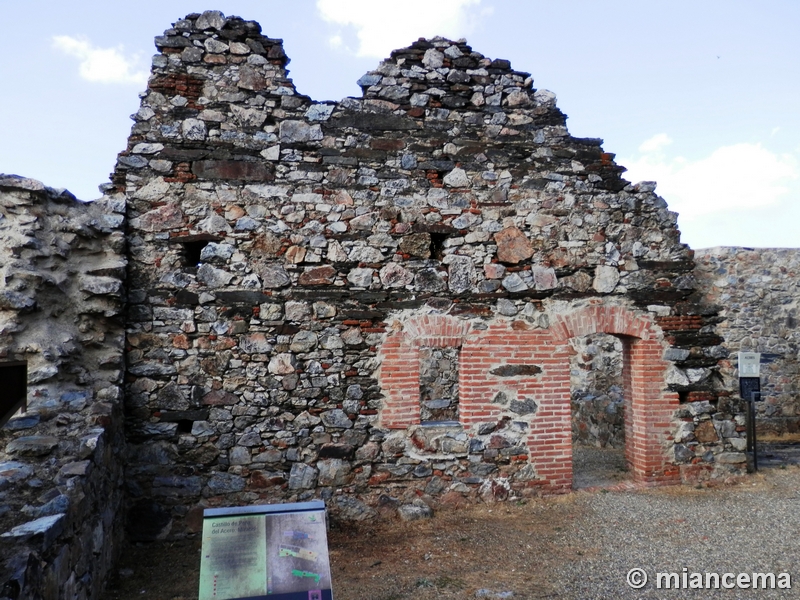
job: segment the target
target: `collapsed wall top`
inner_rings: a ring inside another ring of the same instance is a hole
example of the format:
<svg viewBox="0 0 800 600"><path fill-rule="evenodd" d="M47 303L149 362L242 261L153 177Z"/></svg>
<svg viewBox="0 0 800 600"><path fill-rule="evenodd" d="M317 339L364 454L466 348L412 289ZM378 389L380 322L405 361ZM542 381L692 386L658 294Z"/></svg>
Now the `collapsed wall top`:
<svg viewBox="0 0 800 600"><path fill-rule="evenodd" d="M153 58L153 72L126 150L122 153L112 179L117 187L149 205L170 196L170 184L225 182L249 185L245 192L268 199L286 198L305 213L278 214L273 229L287 226L287 215L302 228L307 222L338 235L353 229L336 212L315 210L344 186L362 206L387 207L396 233L421 233L423 246L431 232L459 239L458 233L476 226L481 243L500 243L500 262L507 263L506 240L517 241L516 230L497 236L511 225L539 239L509 264L529 264L560 270L559 279L573 275L581 268L614 267L622 277L644 278L649 285L659 278L644 277L636 261L680 263L684 273L688 248L680 243L675 217L649 185L628 186L611 154L601 151L600 140L571 137L552 93L532 88L530 75L512 70L508 61L487 59L464 43L441 39L419 40L362 77L363 99L347 98L338 103L316 103L297 93L287 74L281 41L262 36L257 23L212 12L187 16L155 41L162 53ZM588 271L571 280L579 293L589 290ZM523 286L514 278L506 288L513 292L531 287L522 272ZM282 187L253 187L257 183L276 183ZM478 291L480 275L468 285ZM482 216L475 213L480 205L489 211Z"/></svg>

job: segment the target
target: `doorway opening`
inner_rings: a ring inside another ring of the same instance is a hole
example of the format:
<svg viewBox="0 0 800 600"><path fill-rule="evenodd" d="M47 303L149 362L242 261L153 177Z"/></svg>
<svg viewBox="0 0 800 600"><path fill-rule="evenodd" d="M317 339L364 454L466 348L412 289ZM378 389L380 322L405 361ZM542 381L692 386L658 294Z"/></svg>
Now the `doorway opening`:
<svg viewBox="0 0 800 600"><path fill-rule="evenodd" d="M594 333L570 339L571 354L570 363L570 390L573 457L573 485L575 489L610 486L627 480L630 474L626 458L625 443L626 400L624 396L624 359L623 342L619 337L604 333Z"/></svg>

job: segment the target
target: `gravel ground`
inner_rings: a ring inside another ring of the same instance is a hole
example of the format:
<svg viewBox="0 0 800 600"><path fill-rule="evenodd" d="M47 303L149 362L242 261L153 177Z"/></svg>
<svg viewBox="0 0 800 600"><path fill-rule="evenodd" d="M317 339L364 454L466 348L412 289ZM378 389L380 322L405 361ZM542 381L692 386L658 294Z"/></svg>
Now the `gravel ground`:
<svg viewBox="0 0 800 600"><path fill-rule="evenodd" d="M554 597L586 600L620 598L800 598L800 469L796 466L768 470L752 476L737 486L707 489L691 489L684 487L620 493L609 492L577 493L576 508L580 517L565 530L556 544L582 547L583 555L556 567L550 580L555 592ZM681 575L685 567L689 573L718 573L787 572L791 575L792 590L736 589L703 590L699 589L656 589L656 572L675 572ZM635 590L626 585L626 574L633 568L644 569L650 581L641 589Z"/></svg>

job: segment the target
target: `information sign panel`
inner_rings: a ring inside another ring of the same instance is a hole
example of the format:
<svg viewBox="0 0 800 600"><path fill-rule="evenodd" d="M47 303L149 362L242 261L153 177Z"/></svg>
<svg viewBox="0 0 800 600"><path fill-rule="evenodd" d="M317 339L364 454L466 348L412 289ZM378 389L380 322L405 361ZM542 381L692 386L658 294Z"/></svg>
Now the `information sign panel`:
<svg viewBox="0 0 800 600"><path fill-rule="evenodd" d="M738 364L739 376L740 378L751 377L760 377L760 353L754 352L738 352Z"/></svg>
<svg viewBox="0 0 800 600"><path fill-rule="evenodd" d="M302 503L204 510L199 600L332 600L332 587L327 542L326 516L323 502Z"/></svg>

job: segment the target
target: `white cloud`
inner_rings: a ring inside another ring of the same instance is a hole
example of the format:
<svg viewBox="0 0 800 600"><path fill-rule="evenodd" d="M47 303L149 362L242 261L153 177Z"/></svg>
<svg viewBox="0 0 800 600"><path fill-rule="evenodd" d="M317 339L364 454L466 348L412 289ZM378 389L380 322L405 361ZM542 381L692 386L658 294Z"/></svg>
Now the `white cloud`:
<svg viewBox="0 0 800 600"><path fill-rule="evenodd" d="M646 154L656 152L671 144L673 140L666 134L660 133L642 143L639 147L639 151Z"/></svg>
<svg viewBox="0 0 800 600"><path fill-rule="evenodd" d="M387 56L391 50L407 46L418 38L440 35L452 38L463 37L473 29L475 15L467 10L479 5L482 0L405 0L401 3L372 0L317 0L317 8L323 19L335 24L355 27L359 43L357 56L382 58Z"/></svg>
<svg viewBox="0 0 800 600"><path fill-rule="evenodd" d="M800 167L795 156L774 154L759 144L741 143L717 148L709 156L693 161L680 157L667 157L662 149L671 141L666 134L659 134L640 145L641 156L632 160L620 159L619 163L628 169L624 176L630 181L657 181L658 192L668 203L670 210L678 212L683 222L700 216L735 209L753 209L777 204L790 189L791 181L800 178Z"/></svg>
<svg viewBox="0 0 800 600"><path fill-rule="evenodd" d="M101 48L93 46L90 41L84 38L76 38L69 36L53 36L53 46L64 53L80 60L79 73L82 78L91 82L107 83L140 84L147 83L148 72L144 70L134 70L139 62L139 55L125 56L123 47L119 46L115 48Z"/></svg>
<svg viewBox="0 0 800 600"><path fill-rule="evenodd" d="M329 43L332 48L338 48L342 47L343 43L343 38L339 35L335 35L329 38Z"/></svg>

